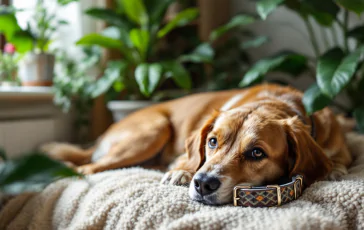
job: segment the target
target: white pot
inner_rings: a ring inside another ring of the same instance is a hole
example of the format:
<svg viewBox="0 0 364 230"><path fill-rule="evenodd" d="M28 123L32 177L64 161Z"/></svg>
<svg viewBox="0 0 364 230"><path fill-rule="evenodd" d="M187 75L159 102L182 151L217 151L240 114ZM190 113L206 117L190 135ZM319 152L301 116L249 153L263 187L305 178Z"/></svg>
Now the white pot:
<svg viewBox="0 0 364 230"><path fill-rule="evenodd" d="M107 103L108 110L109 109L112 113L114 122L115 122L119 121L124 118L131 113L154 104L156 102L148 101L111 101Z"/></svg>
<svg viewBox="0 0 364 230"><path fill-rule="evenodd" d="M53 83L54 68L55 60L55 55L43 53L39 54L30 53L23 59L19 66L19 77L21 81L23 86L51 86Z"/></svg>

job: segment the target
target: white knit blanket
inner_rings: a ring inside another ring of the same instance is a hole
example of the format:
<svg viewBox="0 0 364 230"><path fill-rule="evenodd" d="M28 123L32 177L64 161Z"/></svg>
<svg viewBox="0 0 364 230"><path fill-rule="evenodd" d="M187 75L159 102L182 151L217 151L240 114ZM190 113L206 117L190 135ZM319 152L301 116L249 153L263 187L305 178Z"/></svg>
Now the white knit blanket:
<svg viewBox="0 0 364 230"><path fill-rule="evenodd" d="M9 201L0 213L0 229L11 229L15 230L28 229L40 230L47 229L161 229L277 229L281 230L302 229L364 229L364 137L351 134L348 136L350 147L356 159L350 170L349 174L343 180L334 182L325 181L317 182L305 190L302 197L292 203L276 208L249 208L235 207L231 205L221 206L207 206L190 200L187 187L167 186L159 183L163 173L139 168L133 168L106 172L87 177L87 179L65 179L52 184L39 194L23 194Z"/></svg>

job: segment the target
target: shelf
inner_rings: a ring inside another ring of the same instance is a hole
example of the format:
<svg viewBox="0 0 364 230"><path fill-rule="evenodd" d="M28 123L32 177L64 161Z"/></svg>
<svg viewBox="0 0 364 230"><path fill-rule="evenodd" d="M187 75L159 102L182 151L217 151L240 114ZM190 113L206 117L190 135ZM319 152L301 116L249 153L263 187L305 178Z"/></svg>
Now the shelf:
<svg viewBox="0 0 364 230"><path fill-rule="evenodd" d="M0 86L0 100L4 101L13 100L37 100L52 99L54 94L53 91L52 87L39 87L19 86Z"/></svg>

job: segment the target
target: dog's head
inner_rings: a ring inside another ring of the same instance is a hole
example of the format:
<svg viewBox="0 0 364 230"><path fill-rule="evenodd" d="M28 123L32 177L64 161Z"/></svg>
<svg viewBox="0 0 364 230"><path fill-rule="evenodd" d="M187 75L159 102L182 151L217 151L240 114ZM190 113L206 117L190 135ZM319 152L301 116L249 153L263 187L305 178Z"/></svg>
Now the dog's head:
<svg viewBox="0 0 364 230"><path fill-rule="evenodd" d="M190 166L195 168L197 172L194 176L189 188L189 194L192 199L208 204L224 204L232 201L233 189L237 184L244 184L256 186L272 183L283 177L288 177L298 174L303 175L306 186L323 177L330 171L331 165L329 160L310 135L309 128L296 116L282 116L282 111L273 107L262 107L251 109L238 108L222 112L214 112L199 131L186 141L186 145Z"/></svg>

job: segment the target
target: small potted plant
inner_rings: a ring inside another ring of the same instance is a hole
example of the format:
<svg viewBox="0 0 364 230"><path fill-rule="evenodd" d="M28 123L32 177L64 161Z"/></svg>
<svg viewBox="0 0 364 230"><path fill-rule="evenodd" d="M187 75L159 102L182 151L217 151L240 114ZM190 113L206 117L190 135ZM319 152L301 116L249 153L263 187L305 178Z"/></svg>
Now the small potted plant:
<svg viewBox="0 0 364 230"><path fill-rule="evenodd" d="M14 45L7 43L4 48L4 52L0 52L0 80L1 86L17 86L18 84L17 69L18 71L18 62L21 56L17 54Z"/></svg>
<svg viewBox="0 0 364 230"><path fill-rule="evenodd" d="M50 13L48 9L45 6L43 0L37 0L34 17L31 21L29 21L26 30L20 27L16 18L16 14L19 10L9 7L2 7L0 15L0 32L4 33L7 40L15 45L19 53L26 54L19 64L19 77L23 86L49 86L53 84L53 77L55 61L55 55L49 52L49 46L51 43L55 31L62 25L67 24L66 21L58 19L55 13Z"/></svg>
<svg viewBox="0 0 364 230"><path fill-rule="evenodd" d="M126 101L112 101L108 103L108 107L114 112L114 119L118 120L133 111L140 108L151 104L156 98L158 90L160 93L164 83L172 80L176 86L184 90L188 90L192 88L192 83L190 73L186 68L186 63L211 63L214 56L214 50L211 43L224 33L235 27L246 23L247 19L235 18L231 26L216 31L209 42L201 43L189 52L167 57L159 55L158 50L167 34L178 27L185 26L197 18L199 13L197 8L189 8L182 10L178 13L166 23L165 16L167 9L176 1L146 0L123 0L115 2L115 9L93 8L87 10L86 14L98 19L104 20L109 25L101 34L95 33L86 35L77 42L78 45L91 46L95 45L110 49L115 50L121 54L122 59L118 60L109 61L103 75L91 91L95 97L106 92L120 93L121 91L126 92Z"/></svg>

